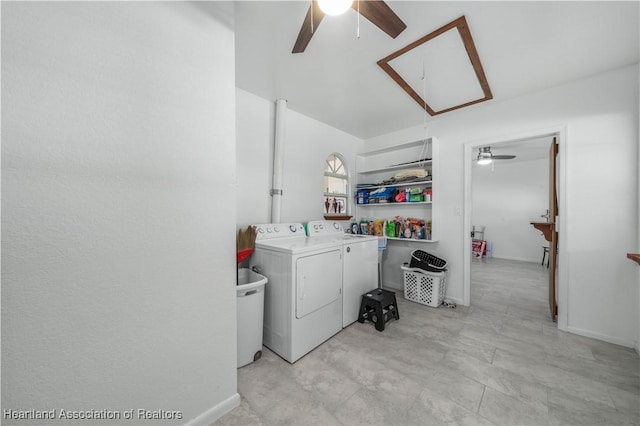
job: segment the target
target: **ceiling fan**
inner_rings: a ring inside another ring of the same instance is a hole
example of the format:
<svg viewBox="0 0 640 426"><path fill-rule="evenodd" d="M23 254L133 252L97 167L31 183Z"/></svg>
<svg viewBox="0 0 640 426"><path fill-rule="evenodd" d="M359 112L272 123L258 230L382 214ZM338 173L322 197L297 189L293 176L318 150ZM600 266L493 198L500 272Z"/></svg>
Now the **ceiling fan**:
<svg viewBox="0 0 640 426"><path fill-rule="evenodd" d="M346 2L346 8L351 7L361 15L393 38L395 38L406 28L406 24L398 17L384 1L380 0L354 0L356 1ZM303 53L325 15L330 13L323 11L318 3L327 0L312 0L292 51L292 53Z"/></svg>
<svg viewBox="0 0 640 426"><path fill-rule="evenodd" d="M513 159L517 157L514 155L494 155L492 154L489 146L479 148L478 155L476 160L478 165L489 164L494 160Z"/></svg>

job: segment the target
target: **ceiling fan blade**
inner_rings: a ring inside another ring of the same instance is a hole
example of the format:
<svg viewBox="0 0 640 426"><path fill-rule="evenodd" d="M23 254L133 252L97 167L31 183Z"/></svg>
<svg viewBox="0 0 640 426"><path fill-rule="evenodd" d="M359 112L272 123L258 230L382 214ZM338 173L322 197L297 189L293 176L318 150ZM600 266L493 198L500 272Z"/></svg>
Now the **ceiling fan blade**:
<svg viewBox="0 0 640 426"><path fill-rule="evenodd" d="M496 159L500 160L501 159L512 159L517 157L514 155L492 155L492 159Z"/></svg>
<svg viewBox="0 0 640 426"><path fill-rule="evenodd" d="M356 0L351 7L357 11L359 6L360 14L393 38L396 38L407 26L393 11L383 0Z"/></svg>
<svg viewBox="0 0 640 426"><path fill-rule="evenodd" d="M317 1L313 0L308 10L305 18L292 51L292 53L302 53L306 48L324 16L324 12L322 12L318 6ZM313 16L313 26L312 23L312 14Z"/></svg>

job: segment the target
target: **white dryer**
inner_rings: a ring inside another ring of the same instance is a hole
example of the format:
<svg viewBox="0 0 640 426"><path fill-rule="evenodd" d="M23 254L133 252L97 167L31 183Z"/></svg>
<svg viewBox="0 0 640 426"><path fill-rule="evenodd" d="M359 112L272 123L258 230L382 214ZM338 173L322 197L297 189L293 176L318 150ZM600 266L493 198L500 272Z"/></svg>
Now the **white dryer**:
<svg viewBox="0 0 640 426"><path fill-rule="evenodd" d="M293 363L342 329L342 248L333 241L321 241L308 238L301 223L256 224L257 235L254 252L251 259L251 266L269 279L269 285L265 289L265 301L263 331L264 345L291 363Z"/></svg>
<svg viewBox="0 0 640 426"><path fill-rule="evenodd" d="M334 241L342 246L343 254L343 303L342 326L346 327L358 319L361 297L365 293L378 287L378 237L365 235L346 234L340 222L320 220L307 223L307 234L311 239L319 241Z"/></svg>

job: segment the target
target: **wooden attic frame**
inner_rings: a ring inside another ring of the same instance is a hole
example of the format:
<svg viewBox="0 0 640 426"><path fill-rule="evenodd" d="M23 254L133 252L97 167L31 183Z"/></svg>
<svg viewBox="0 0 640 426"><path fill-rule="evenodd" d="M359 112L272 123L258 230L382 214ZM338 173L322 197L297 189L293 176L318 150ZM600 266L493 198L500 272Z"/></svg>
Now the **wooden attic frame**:
<svg viewBox="0 0 640 426"><path fill-rule="evenodd" d="M493 98L492 94L470 31L465 17L462 16L434 31L380 60L377 63L381 68L431 116L437 115L489 100ZM484 95L484 97L466 102L444 109L437 111L430 107L426 100L421 98L415 91L398 73L389 63L391 61L396 58L452 29L457 29L461 38L472 66Z"/></svg>

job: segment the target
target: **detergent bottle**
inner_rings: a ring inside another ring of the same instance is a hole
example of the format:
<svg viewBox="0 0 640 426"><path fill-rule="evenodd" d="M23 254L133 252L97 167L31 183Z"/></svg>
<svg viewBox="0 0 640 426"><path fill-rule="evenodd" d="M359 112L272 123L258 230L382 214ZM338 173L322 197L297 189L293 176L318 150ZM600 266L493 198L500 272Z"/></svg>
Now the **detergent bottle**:
<svg viewBox="0 0 640 426"><path fill-rule="evenodd" d="M395 231L395 225L394 221L390 220L386 222L386 233L387 237L392 237L392 238L396 236Z"/></svg>
<svg viewBox="0 0 640 426"><path fill-rule="evenodd" d="M368 221L363 217L360 222L360 231L359 233L363 235L367 235L368 233Z"/></svg>

